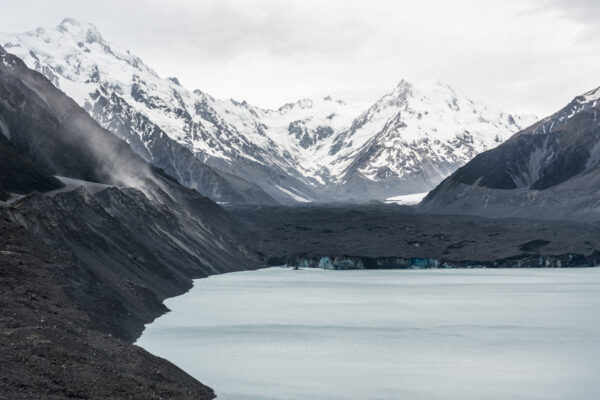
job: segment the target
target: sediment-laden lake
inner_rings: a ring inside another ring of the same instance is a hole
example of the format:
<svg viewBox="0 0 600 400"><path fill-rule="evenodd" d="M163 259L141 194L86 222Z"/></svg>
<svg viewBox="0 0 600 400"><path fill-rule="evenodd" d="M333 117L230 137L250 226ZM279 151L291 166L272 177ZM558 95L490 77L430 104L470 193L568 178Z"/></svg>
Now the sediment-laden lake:
<svg viewBox="0 0 600 400"><path fill-rule="evenodd" d="M216 391L220 400L318 400L477 399L600 399L600 269L518 269L334 271L270 268L264 270L226 274L195 281L194 288L185 295L168 300L166 304L172 311L148 326L138 343L152 353L168 359Z"/></svg>

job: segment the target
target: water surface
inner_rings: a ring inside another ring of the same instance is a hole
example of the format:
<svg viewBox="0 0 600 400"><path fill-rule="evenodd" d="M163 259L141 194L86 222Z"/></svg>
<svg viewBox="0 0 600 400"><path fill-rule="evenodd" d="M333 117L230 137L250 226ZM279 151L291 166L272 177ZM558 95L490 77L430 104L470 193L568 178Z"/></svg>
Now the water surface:
<svg viewBox="0 0 600 400"><path fill-rule="evenodd" d="M138 343L152 353L168 359L216 391L219 400L302 400L481 399L599 399L600 392L600 268L576 269L329 271L310 269L296 271L282 268L271 268L259 271L233 273L197 280L189 293L165 302L172 311L148 326Z"/></svg>

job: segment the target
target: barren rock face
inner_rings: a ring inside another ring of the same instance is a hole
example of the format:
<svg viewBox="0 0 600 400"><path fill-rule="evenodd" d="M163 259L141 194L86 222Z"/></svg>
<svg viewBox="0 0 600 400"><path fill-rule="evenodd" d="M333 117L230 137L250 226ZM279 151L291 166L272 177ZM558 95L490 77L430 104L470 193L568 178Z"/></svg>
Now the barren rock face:
<svg viewBox="0 0 600 400"><path fill-rule="evenodd" d="M600 199L597 189L600 182L600 122L598 118L600 89L596 89L577 97L564 108L551 116L520 132L493 150L480 154L445 180L425 198L419 209L425 212L456 214L469 214L493 217L525 217L551 219L566 219L587 222L600 220L600 210L597 205Z"/></svg>
<svg viewBox="0 0 600 400"><path fill-rule="evenodd" d="M201 384L170 363L126 342L105 330L121 318L123 297L119 296L112 284L90 270L65 249L47 246L38 239L33 237L21 227L2 218L0 222L0 307L2 311L0 322L0 357L2 361L0 368L0 397L29 399L42 398L50 399L79 398L121 398L125 399L152 398L214 399L212 390ZM158 303L152 300L151 291L137 294L140 305L152 314L159 312ZM121 324L120 333L129 332L126 336L139 329ZM72 296L75 291L81 292L79 296Z"/></svg>

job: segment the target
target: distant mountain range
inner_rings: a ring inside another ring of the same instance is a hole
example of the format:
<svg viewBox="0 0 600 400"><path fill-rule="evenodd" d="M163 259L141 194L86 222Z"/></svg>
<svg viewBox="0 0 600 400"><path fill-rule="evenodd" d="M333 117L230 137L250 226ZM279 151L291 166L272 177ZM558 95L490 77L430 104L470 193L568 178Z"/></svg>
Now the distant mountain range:
<svg viewBox="0 0 600 400"><path fill-rule="evenodd" d="M99 124L127 142L136 153L189 188L193 188L219 202L241 204L265 204L316 201L365 201L427 191L480 152L491 149L535 121L535 117L512 115L471 100L441 82L420 86L402 81L389 93L369 107L348 104L330 97L314 100L306 99L284 105L276 110L261 109L242 101L216 99L199 90L187 90L174 78L161 78L138 57L105 40L93 25L66 18L57 28L35 30L19 34L0 34L0 44L8 51L22 58L29 67L41 73L84 108Z"/></svg>
<svg viewBox="0 0 600 400"><path fill-rule="evenodd" d="M577 97L561 110L513 136L500 146L479 155L446 179L424 199L419 208L425 212L480 215L491 217L522 217L552 219L568 219L587 222L600 220L600 87Z"/></svg>

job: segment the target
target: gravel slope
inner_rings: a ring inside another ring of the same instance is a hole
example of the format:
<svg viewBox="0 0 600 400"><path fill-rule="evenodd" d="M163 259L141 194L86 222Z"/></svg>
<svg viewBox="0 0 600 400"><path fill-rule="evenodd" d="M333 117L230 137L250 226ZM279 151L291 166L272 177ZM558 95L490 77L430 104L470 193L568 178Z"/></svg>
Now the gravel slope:
<svg viewBox="0 0 600 400"><path fill-rule="evenodd" d="M45 246L22 228L2 217L0 221L0 307L2 311L0 326L0 399L210 399L214 398L214 392L167 361L152 355L140 348L106 333L93 329L93 317L68 295L75 275L79 277L78 285L92 285L86 278L85 268L67 252Z"/></svg>

